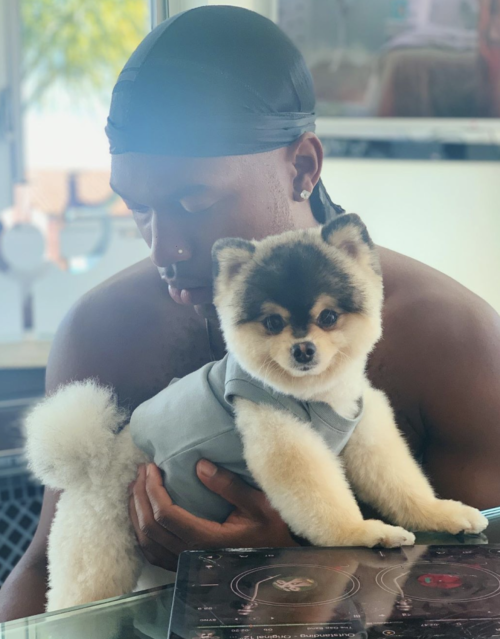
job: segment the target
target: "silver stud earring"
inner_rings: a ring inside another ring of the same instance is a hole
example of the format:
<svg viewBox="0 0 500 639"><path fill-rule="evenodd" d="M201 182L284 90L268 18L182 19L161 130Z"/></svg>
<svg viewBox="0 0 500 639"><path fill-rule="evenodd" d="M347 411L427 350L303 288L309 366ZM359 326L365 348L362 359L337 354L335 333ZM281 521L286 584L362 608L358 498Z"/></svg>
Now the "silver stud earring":
<svg viewBox="0 0 500 639"><path fill-rule="evenodd" d="M311 195L311 192L305 189L300 193L300 197L304 200L308 200Z"/></svg>
<svg viewBox="0 0 500 639"><path fill-rule="evenodd" d="M177 251L179 255L181 255L185 252L184 251L183 249L178 249L178 251Z"/></svg>

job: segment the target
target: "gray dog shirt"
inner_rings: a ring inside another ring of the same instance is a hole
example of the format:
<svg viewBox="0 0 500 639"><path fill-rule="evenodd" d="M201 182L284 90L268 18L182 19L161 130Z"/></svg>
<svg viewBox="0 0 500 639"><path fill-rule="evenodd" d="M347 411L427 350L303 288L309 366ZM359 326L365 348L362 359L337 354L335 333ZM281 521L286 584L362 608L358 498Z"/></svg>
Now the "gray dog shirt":
<svg viewBox="0 0 500 639"><path fill-rule="evenodd" d="M247 374L230 354L222 360L208 365L181 379L174 379L169 386L137 408L132 415L130 426L133 439L136 445L150 456L163 472L165 484L171 497L176 504L198 516L220 522L226 519L233 507L208 489L197 479L195 467L200 458L205 458L243 477L250 485L257 486L244 461L242 440L235 425L232 402L235 397L245 398L259 404L265 403L279 410L289 412L302 421L307 423L322 436L327 446L335 453L341 452L362 416L362 403L356 418L348 419L340 416L325 402L302 402L273 390Z"/></svg>

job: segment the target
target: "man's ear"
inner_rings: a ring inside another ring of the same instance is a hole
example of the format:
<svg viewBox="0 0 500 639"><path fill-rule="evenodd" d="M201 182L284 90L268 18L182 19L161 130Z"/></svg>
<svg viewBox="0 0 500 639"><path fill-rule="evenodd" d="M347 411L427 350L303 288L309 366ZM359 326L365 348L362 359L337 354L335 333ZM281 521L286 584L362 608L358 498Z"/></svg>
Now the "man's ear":
<svg viewBox="0 0 500 639"><path fill-rule="evenodd" d="M293 182L293 196L296 201L303 202L304 198L300 195L304 190L311 194L320 177L323 161L323 149L321 143L315 134L310 132L304 134L294 143L288 147L287 151L290 155L290 159L293 165L295 175Z"/></svg>
<svg viewBox="0 0 500 639"><path fill-rule="evenodd" d="M212 249L213 273L215 280L221 273L230 281L239 271L243 265L251 259L255 251L255 245L251 242L236 238L227 238L216 241Z"/></svg>
<svg viewBox="0 0 500 639"><path fill-rule="evenodd" d="M366 227L359 216L355 214L342 214L337 217L323 226L321 233L323 240L333 247L347 254L351 257L357 259L362 255L366 255L367 251L371 252L374 246Z"/></svg>

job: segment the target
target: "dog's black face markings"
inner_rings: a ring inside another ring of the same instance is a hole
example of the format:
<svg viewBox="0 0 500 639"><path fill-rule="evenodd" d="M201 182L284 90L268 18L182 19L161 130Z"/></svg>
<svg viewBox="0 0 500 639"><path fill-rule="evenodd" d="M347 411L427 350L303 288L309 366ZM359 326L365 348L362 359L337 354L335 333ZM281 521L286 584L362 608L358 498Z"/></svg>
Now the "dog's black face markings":
<svg viewBox="0 0 500 639"><path fill-rule="evenodd" d="M218 257L219 253L226 248L239 249L251 255L255 252L255 246L250 242L237 238L224 238L217 241L212 248L212 272L214 280L219 276L221 270Z"/></svg>
<svg viewBox="0 0 500 639"><path fill-rule="evenodd" d="M277 246L265 261L260 262L247 279L239 323L256 321L261 318L263 303L272 302L288 310L290 314L290 324L295 338L306 337L311 319L311 311L321 294L329 295L336 299L341 312L354 313L363 311L363 301L361 292L353 287L349 275L323 254L320 249L308 243L299 242L292 245Z"/></svg>

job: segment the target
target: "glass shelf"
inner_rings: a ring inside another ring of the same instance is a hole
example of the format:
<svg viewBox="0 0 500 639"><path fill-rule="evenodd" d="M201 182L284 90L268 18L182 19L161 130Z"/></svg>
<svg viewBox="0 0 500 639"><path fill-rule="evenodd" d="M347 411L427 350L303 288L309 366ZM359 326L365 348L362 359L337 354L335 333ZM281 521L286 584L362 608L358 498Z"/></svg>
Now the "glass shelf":
<svg viewBox="0 0 500 639"><path fill-rule="evenodd" d="M0 639L130 639L134 638L149 639L166 639L173 597L174 584L169 585L100 602L52 613L48 613L0 624ZM486 535L466 537L430 534L417 534L417 543L425 545L436 544L459 544L500 543L500 508L484 511L490 522Z"/></svg>
<svg viewBox="0 0 500 639"><path fill-rule="evenodd" d="M174 589L173 583L169 585L100 602L73 608L58 612L42 614L6 623L0 625L0 639L130 639L134 638L149 639L166 639Z"/></svg>

